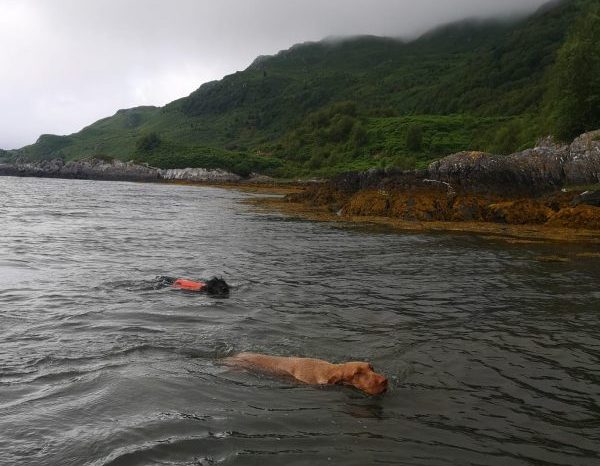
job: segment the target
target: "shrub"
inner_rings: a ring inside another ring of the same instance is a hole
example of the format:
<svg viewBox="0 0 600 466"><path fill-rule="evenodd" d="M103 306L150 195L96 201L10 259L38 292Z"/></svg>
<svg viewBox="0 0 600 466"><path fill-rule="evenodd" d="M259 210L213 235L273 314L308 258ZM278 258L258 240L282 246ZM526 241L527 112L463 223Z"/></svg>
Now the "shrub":
<svg viewBox="0 0 600 466"><path fill-rule="evenodd" d="M406 145L409 150L414 151L420 151L422 147L423 137L423 131L421 125L412 125L408 127L406 139Z"/></svg>
<svg viewBox="0 0 600 466"><path fill-rule="evenodd" d="M160 146L162 141L158 134L156 132L152 132L145 135L138 139L136 143L136 149L138 152L147 153L151 152Z"/></svg>

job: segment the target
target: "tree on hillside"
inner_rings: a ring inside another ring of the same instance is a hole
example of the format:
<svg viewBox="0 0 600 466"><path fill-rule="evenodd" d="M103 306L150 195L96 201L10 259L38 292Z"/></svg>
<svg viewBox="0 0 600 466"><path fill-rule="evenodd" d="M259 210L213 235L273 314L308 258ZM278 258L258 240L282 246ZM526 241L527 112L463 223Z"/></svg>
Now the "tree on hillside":
<svg viewBox="0 0 600 466"><path fill-rule="evenodd" d="M159 136L156 132L152 132L139 138L136 143L136 148L138 152L147 153L151 152L151 151L159 146L162 142Z"/></svg>
<svg viewBox="0 0 600 466"><path fill-rule="evenodd" d="M590 5L587 10L574 25L572 31L564 45L559 50L556 62L550 71L550 83L546 98L546 109L548 113L548 121L551 132L561 140L570 140L584 132L600 128L600 5Z"/></svg>

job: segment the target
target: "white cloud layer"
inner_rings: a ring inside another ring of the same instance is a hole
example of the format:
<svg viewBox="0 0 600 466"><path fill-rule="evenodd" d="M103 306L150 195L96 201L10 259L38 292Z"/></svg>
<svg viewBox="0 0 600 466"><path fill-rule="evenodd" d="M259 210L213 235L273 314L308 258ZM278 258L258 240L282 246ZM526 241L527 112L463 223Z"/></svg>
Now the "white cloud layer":
<svg viewBox="0 0 600 466"><path fill-rule="evenodd" d="M299 42L322 39L327 36L370 34L405 37L417 34L438 24L468 17L504 16L533 10L543 4L544 0L322 0L0 0L0 148L15 148L34 142L41 133L69 134L100 118L113 114L117 109L141 105L161 105L190 93L203 83L244 68L258 55L271 54Z"/></svg>

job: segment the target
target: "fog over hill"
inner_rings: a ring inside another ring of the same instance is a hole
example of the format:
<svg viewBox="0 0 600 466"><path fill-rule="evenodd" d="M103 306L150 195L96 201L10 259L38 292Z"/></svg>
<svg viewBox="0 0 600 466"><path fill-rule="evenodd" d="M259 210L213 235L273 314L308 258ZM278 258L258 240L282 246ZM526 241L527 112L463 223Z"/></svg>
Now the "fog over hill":
<svg viewBox="0 0 600 466"><path fill-rule="evenodd" d="M212 1L180 0L165 2L154 0L111 0L82 2L74 0L0 0L0 148L16 148L32 142L42 133L66 134L74 132L100 118L114 113L116 109L144 105L161 105L190 93L203 83L245 68L259 55L273 54L294 44L326 37L370 34L400 37L413 37L436 25L469 17L503 17L530 12L542 5L545 0L423 0L419 2L400 0L294 0Z"/></svg>

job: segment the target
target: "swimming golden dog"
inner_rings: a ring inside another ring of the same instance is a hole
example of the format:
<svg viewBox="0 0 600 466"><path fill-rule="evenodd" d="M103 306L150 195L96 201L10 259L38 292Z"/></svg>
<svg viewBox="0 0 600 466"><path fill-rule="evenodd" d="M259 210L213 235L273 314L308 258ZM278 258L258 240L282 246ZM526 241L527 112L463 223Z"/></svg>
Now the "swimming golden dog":
<svg viewBox="0 0 600 466"><path fill-rule="evenodd" d="M249 369L259 370L278 375L288 375L303 383L320 385L333 384L347 385L352 386L370 395L378 395L387 391L388 381L385 376L375 373L371 364L364 362L350 362L339 364L333 364L323 360L307 358L291 357L282 357L253 353L239 353L239 354L223 359L223 363L229 366L241 367Z"/></svg>

